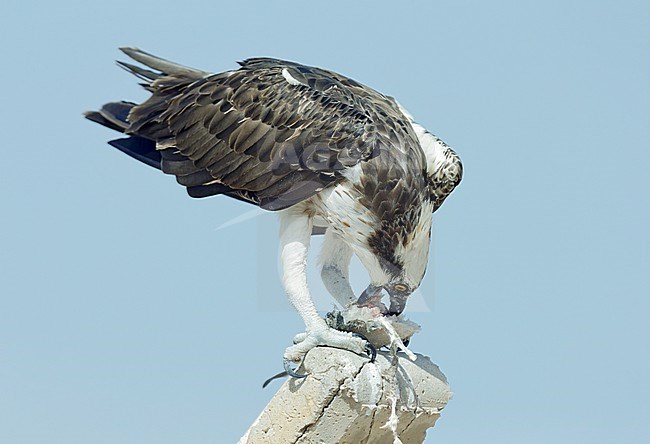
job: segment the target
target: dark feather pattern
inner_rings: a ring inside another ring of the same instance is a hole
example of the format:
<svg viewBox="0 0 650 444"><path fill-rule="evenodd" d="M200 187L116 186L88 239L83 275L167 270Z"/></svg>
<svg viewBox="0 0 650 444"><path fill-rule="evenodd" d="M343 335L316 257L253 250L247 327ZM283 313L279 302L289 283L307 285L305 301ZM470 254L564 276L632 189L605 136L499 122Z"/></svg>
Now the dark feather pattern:
<svg viewBox="0 0 650 444"><path fill-rule="evenodd" d="M97 111L86 113L87 119L127 135L108 143L130 156L174 176L191 197L200 198L222 194L272 211L285 209L301 203L299 217L310 216L314 222L313 233L323 233L324 225L343 241L355 246L354 251L381 286L396 284L391 294L391 311L400 313L411 290L419 285L426 269L432 214L458 184L462 176L462 166L456 154L440 140L429 134L393 99L336 72L271 58L251 58L239 63L240 69L213 74L183 66L133 48L122 48L123 52L142 66L118 61L119 66L139 78L150 95L143 103L110 102Z"/></svg>
<svg viewBox="0 0 650 444"><path fill-rule="evenodd" d="M157 169L161 169L160 163L161 159L160 153L155 148L155 143L147 139L135 136L130 137L109 141L108 143L121 151L138 160Z"/></svg>
<svg viewBox="0 0 650 444"><path fill-rule="evenodd" d="M223 187L210 186L198 192L199 181L204 180L204 184L217 181L233 192L244 192L249 200L267 209L282 209L304 200L330 185L344 179L339 172L377 155L379 140L391 141L391 132L380 134L386 124L378 129L374 117L388 115L383 109L392 107L392 103L381 94L333 72L270 58L253 58L240 63L240 70L211 75L167 61L135 49L125 48L123 52L150 69L123 62L119 65L145 81L152 96L140 105L105 105L103 120L89 114L87 118L138 137L157 142L162 140L204 173L199 174L187 163L162 165L163 171L178 176L179 183L194 188L192 194L204 196L209 192L223 192ZM391 131L400 128L400 123L391 123Z"/></svg>
<svg viewBox="0 0 650 444"><path fill-rule="evenodd" d="M217 194L227 194L272 210L282 209L307 199L326 187L344 180L344 171L361 163L365 180L355 185L360 193L361 204L372 209L385 224L413 225L415 221L407 209L420 204L425 160L415 135L392 99L335 72L270 58L253 58L240 62L241 69L217 74L210 74L170 62L136 49L123 48L127 55L147 68L119 61L120 66L147 82L146 87L153 94L140 105L124 102L106 104L99 113L87 113L88 119L133 136L111 144L134 157L175 176L194 198ZM143 140L161 144L160 154L139 152L135 147ZM383 243L387 236L379 235Z"/></svg>

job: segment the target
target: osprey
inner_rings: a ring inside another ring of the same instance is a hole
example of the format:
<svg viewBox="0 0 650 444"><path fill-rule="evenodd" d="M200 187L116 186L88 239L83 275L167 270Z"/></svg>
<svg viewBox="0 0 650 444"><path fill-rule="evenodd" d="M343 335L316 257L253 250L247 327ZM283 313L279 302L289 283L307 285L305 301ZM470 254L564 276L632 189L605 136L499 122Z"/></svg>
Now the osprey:
<svg viewBox="0 0 650 444"><path fill-rule="evenodd" d="M239 63L239 69L213 74L179 65L133 48L121 48L124 53L147 68L118 61L119 65L141 79L151 96L141 104L126 102L107 103L98 111L84 114L91 120L128 136L108 143L132 157L174 176L193 198L224 195L279 213L283 285L289 299L304 321L306 329L285 352L285 360L298 361L314 346L327 345L362 353L368 345L364 339L329 327L314 306L306 280L306 262L311 234L324 234L321 276L328 291L343 308L355 304L375 309L380 316L401 315L410 294L420 285L426 270L433 214L462 179L462 164L453 150L419 124L394 99L335 72L272 58L251 58ZM357 299L349 283L348 266L354 253L369 272L370 284ZM388 293L388 308L381 300Z"/></svg>

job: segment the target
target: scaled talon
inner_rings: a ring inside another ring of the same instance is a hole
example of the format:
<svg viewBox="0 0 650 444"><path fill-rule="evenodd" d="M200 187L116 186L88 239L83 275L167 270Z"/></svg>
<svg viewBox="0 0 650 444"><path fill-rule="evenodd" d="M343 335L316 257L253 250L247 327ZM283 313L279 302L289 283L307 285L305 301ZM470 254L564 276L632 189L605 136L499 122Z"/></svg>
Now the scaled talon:
<svg viewBox="0 0 650 444"><path fill-rule="evenodd" d="M283 378L281 377L289 376L295 379L302 379L308 376L310 374L301 374L296 372L291 366L290 360L286 359L283 359L283 363L285 371L279 373L271 377L264 382L262 387L264 388L271 382L276 379ZM366 342L366 346L365 350L371 362L375 362L377 353L377 350L375 346L369 342L367 338L361 334L357 333L352 333L352 336L357 337L361 339Z"/></svg>
<svg viewBox="0 0 650 444"><path fill-rule="evenodd" d="M288 359L284 359L283 362L286 374L291 377L295 379L301 379L305 378L309 375L307 374L301 374L297 373L293 368L292 370L290 362Z"/></svg>
<svg viewBox="0 0 650 444"><path fill-rule="evenodd" d="M285 371L283 371L269 378L263 383L262 388L266 388L273 380L282 378L288 376L288 373Z"/></svg>
<svg viewBox="0 0 650 444"><path fill-rule="evenodd" d="M368 354L369 359L370 357L370 362L373 363L375 362L377 353L377 348L363 335L359 333L354 333L353 331L352 335L356 337L358 337L366 342L366 351Z"/></svg>

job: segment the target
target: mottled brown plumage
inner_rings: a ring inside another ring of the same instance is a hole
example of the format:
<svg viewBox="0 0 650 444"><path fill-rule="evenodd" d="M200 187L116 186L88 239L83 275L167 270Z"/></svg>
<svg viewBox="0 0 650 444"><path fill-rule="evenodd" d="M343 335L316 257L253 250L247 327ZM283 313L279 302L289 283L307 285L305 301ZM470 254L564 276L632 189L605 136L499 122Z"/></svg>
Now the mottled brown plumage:
<svg viewBox="0 0 650 444"><path fill-rule="evenodd" d="M426 267L432 214L458 184L463 174L459 158L444 142L424 130L394 99L335 72L270 58L253 58L240 62L240 69L212 74L173 63L136 49L124 48L126 54L148 68L120 62L121 66L144 81L143 85L152 95L142 103L119 102L106 104L100 111L87 113L87 118L131 137L109 142L133 157L176 177L193 198L222 194L248 202L269 210L283 210L300 203L307 204L309 216L322 221L360 256L376 281L374 288L388 288L395 296L395 309L401 311L410 292L419 285ZM368 250L373 256L363 256Z"/></svg>
<svg viewBox="0 0 650 444"><path fill-rule="evenodd" d="M392 106L390 99L351 80L332 72L268 58L255 58L242 62L240 70L211 75L185 68L176 72L156 74L122 64L129 70L152 81L146 87L154 93L148 100L129 111L126 133L162 142L187 158L172 164L163 160L162 171L177 175L179 182L195 194L216 181L234 192L245 191L254 202L267 209L281 209L306 199L331 184L344 179L339 172L371 158L386 149L386 144L408 137L414 140L405 121L393 121L385 116ZM283 76L283 69L300 84L290 84Z"/></svg>

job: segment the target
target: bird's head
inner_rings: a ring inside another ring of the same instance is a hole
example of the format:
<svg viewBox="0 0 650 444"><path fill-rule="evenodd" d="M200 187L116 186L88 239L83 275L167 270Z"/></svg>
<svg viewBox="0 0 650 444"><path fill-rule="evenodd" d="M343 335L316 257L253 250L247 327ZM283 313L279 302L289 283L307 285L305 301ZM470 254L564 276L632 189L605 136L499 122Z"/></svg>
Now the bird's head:
<svg viewBox="0 0 650 444"><path fill-rule="evenodd" d="M429 251L432 219L431 205L424 205L407 237L390 236L390 229L371 237L368 243L369 247L362 254L356 253L369 272L371 282L359 299L359 305L380 308L383 313L390 315L399 315L404 311L408 298L420 285L426 271ZM388 296L390 302L387 310L381 302L383 296Z"/></svg>
<svg viewBox="0 0 650 444"><path fill-rule="evenodd" d="M407 284L400 282L381 286L371 283L364 291L360 297L358 305L372 308L374 307L379 308L382 313L386 315L399 315L404 311L408 298L413 290ZM387 295L391 303L387 309L382 302L382 299Z"/></svg>

